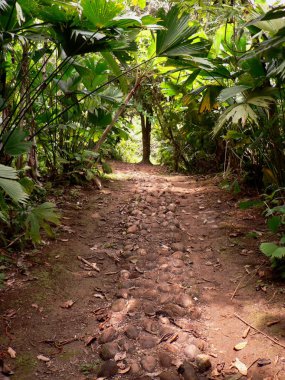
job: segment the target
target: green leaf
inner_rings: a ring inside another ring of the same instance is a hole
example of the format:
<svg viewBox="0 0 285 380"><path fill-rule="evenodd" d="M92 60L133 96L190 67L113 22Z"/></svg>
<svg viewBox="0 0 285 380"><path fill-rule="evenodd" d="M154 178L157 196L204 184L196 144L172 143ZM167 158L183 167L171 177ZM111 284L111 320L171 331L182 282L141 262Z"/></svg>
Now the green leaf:
<svg viewBox="0 0 285 380"><path fill-rule="evenodd" d="M101 52L102 55L105 60L112 71L116 77L120 77L118 79L123 93L127 93L128 91L128 83L126 77L127 76L122 76L122 71L120 67L110 52Z"/></svg>
<svg viewBox="0 0 285 380"><path fill-rule="evenodd" d="M26 202L28 198L28 194L25 192L20 184L17 180L18 179L16 170L8 166L3 166L5 165L0 164L0 186L8 196L18 203L24 203Z"/></svg>
<svg viewBox="0 0 285 380"><path fill-rule="evenodd" d="M220 132L224 125L231 120L232 124L238 124L240 121L244 126L248 119L250 120L257 125L258 125L258 117L257 115L249 105L245 103L242 104L235 104L227 108L224 113L220 116L217 123L213 130L213 134L215 135Z"/></svg>
<svg viewBox="0 0 285 380"><path fill-rule="evenodd" d="M268 257L273 257L274 252L278 249L278 247L277 245L273 243L268 242L266 243L261 243L260 248L261 252L265 254Z"/></svg>
<svg viewBox="0 0 285 380"><path fill-rule="evenodd" d="M24 203L26 202L28 198L28 194L24 191L21 185L17 181L8 179L0 178L0 186L5 192L8 196L12 198L15 202L20 203Z"/></svg>
<svg viewBox="0 0 285 380"><path fill-rule="evenodd" d="M18 129L14 129L12 132L8 132L4 134L3 138L4 148L5 153L11 156L17 156L21 155L29 150L32 144L31 142L27 141L26 142L27 134L27 133L22 130Z"/></svg>
<svg viewBox="0 0 285 380"><path fill-rule="evenodd" d="M273 254L274 258L281 259L285 257L285 247L278 247L274 252Z"/></svg>
<svg viewBox="0 0 285 380"><path fill-rule="evenodd" d="M82 0L81 3L83 11L83 15L92 23L95 28L101 28L105 26L117 16L120 14L123 9L123 5L111 0Z"/></svg>
<svg viewBox="0 0 285 380"><path fill-rule="evenodd" d="M239 202L238 207L243 210L245 210L252 207L259 207L263 205L263 202L259 200L249 200L247 201Z"/></svg>
<svg viewBox="0 0 285 380"><path fill-rule="evenodd" d="M235 86L223 89L220 94L218 98L219 101L222 102L226 101L231 98L232 98L241 93L251 88L250 86L244 85L239 85Z"/></svg>
<svg viewBox="0 0 285 380"><path fill-rule="evenodd" d="M25 222L26 230L26 236L31 239L33 243L39 243L41 240L40 231L42 227L50 237L52 234L50 224L59 225L60 221L58 213L54 204L49 202L46 202L32 209L31 209L29 213Z"/></svg>
<svg viewBox="0 0 285 380"><path fill-rule="evenodd" d="M179 47L182 47L183 52L188 54L187 51L190 47L188 39L196 34L198 30L198 26L188 26L191 20L190 15L185 13L180 16L179 6L175 6L166 14L161 14L162 21L158 23L166 29L157 31L156 52L158 56L163 56L174 55L174 51L176 51L176 55L179 55Z"/></svg>
<svg viewBox="0 0 285 380"><path fill-rule="evenodd" d="M277 216L274 216L269 219L268 218L267 224L269 229L274 233L276 233L277 232L279 228L282 223L282 221L281 217Z"/></svg>

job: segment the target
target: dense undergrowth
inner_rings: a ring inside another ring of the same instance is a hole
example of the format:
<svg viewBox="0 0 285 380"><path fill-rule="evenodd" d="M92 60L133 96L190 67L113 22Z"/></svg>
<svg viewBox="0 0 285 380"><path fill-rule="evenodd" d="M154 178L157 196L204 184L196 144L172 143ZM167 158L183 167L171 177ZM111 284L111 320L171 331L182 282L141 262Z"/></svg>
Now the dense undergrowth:
<svg viewBox="0 0 285 380"><path fill-rule="evenodd" d="M237 193L245 185L259 191L266 221L272 234L271 241L261 243L260 249L282 273L285 259L284 217L285 156L284 89L285 67L284 62L285 8L277 5L271 8L262 0L237 2L235 5L208 1L155 1L148 7L145 1L99 0L81 0L77 2L10 0L0 0L0 228L0 242L4 255L12 249L21 250L27 245L40 244L42 232L52 237L60 219L50 191L57 184L84 184L111 170L106 161L110 158L149 162L166 165L173 170L188 173L224 172L223 187Z"/></svg>

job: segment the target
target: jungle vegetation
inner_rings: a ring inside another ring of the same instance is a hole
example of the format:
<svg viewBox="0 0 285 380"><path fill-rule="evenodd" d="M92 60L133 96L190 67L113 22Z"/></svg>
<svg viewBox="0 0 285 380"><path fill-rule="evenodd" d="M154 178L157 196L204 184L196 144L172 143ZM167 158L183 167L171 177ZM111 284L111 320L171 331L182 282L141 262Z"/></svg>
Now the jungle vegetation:
<svg viewBox="0 0 285 380"><path fill-rule="evenodd" d="M105 160L109 158L120 158L123 146L127 155L132 143L132 132L138 128L142 131L142 161L149 164L151 157L151 135L156 141L156 161L178 171L192 173L223 172L224 186L238 192L241 186L252 186L262 194L256 203L265 205L265 216L275 237L272 242L261 243L261 249L277 267L285 257L284 214L285 158L285 122L284 117L285 95L285 6L277 3L270 5L265 1L189 0L178 1L112 0L0 0L0 243L4 250L23 248L25 244L40 244L42 231L53 237L53 229L60 221L56 206L45 199L53 184L68 183L79 184L94 180L101 170L108 172L110 168ZM241 207L245 208L255 202L242 202Z"/></svg>

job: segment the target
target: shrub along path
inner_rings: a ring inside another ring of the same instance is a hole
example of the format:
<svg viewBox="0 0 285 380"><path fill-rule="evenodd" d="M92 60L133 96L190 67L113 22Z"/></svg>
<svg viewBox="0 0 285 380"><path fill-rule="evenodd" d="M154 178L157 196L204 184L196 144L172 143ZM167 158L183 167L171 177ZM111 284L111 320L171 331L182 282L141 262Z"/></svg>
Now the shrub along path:
<svg viewBox="0 0 285 380"><path fill-rule="evenodd" d="M1 358L15 373L13 378L19 380L44 379L141 379L255 379L285 379L285 345L284 285L273 283L264 258L258 252L258 241L251 236L262 233L265 222L251 211L240 211L236 206L237 200L218 188L216 177L191 177L168 174L160 168L115 163L115 173L101 191L93 190L75 189L59 198L64 225L57 241L49 244L39 253L26 252L18 262L19 273L11 273L1 294ZM247 326L245 322L264 332L268 337Z"/></svg>

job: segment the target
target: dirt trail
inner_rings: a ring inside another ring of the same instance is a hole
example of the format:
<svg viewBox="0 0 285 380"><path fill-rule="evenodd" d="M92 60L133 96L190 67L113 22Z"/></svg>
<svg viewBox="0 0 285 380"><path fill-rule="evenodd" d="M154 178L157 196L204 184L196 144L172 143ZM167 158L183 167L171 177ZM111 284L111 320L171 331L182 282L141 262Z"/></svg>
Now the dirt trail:
<svg viewBox="0 0 285 380"><path fill-rule="evenodd" d="M258 242L249 235L253 231L262 232L265 223L252 212L239 211L232 196L219 189L214 178L171 175L158 168L138 165L115 164L116 169L112 180L108 181L102 191L74 190L68 195L62 197L60 205L63 209L63 230L58 240L47 245L42 252L29 252L21 258L21 273L12 273L0 295L1 331L0 345L2 359L14 370L14 380L96 379L101 377L109 379L160 379L165 380L226 379L285 380L285 349L252 329L245 340L242 336L247 327L236 315L285 345L284 286L272 283L262 256L257 251ZM243 376L230 364L237 358L249 368L247 376ZM7 358L8 346L16 351L16 359ZM246 346L238 352L233 349L236 344L246 341ZM90 267L82 258L97 265L99 271ZM49 361L39 360L37 355L43 355Z"/></svg>

